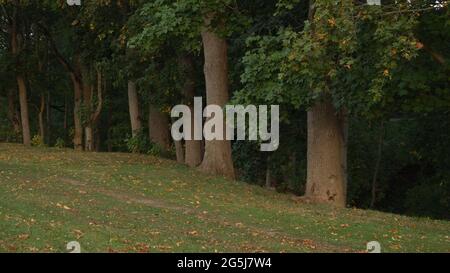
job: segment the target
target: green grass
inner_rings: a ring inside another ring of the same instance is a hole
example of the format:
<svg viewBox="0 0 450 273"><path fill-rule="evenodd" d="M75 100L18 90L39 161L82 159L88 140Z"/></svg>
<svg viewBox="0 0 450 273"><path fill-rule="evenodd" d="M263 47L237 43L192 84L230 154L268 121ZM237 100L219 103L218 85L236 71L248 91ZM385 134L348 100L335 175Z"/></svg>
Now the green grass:
<svg viewBox="0 0 450 273"><path fill-rule="evenodd" d="M222 178L208 176L173 162L143 155L121 154L81 153L70 150L39 148L25 148L19 145L0 144L0 252L65 252L66 243L76 240L80 243L84 252L364 252L367 242L374 240L381 242L384 252L450 252L450 223L446 221L437 221L355 209L333 209L325 206L301 204L294 202L291 197L244 183L229 181Z"/></svg>

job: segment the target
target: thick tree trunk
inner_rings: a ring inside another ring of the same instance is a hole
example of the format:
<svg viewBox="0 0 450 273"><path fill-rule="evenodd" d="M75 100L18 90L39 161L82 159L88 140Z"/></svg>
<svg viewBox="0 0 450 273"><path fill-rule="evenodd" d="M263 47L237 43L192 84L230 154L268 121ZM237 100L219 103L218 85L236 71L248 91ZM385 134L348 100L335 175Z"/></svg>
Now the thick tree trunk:
<svg viewBox="0 0 450 273"><path fill-rule="evenodd" d="M152 143L157 144L161 148L167 151L170 147L169 123L169 117L165 114L160 111L156 106L150 105L149 108L149 137Z"/></svg>
<svg viewBox="0 0 450 273"><path fill-rule="evenodd" d="M40 101L40 105L38 117L39 123L39 134L41 138L42 141L45 141L45 126L44 117L46 105L45 96L44 94L41 94Z"/></svg>
<svg viewBox="0 0 450 273"><path fill-rule="evenodd" d="M345 115L337 115L336 110L329 97L324 100L317 102L308 112L308 141L307 164L307 183L305 196L313 202L322 203L329 203L339 207L345 207L346 203L346 181L347 177L346 172L346 131L347 123Z"/></svg>
<svg viewBox="0 0 450 273"><path fill-rule="evenodd" d="M12 126L13 132L14 130L15 135L19 135L21 131L21 127L19 111L18 113L15 102L15 96L14 92L16 92L12 89L8 89L8 118L10 121Z"/></svg>
<svg viewBox="0 0 450 273"><path fill-rule="evenodd" d="M183 88L183 92L185 97L185 102L189 107L192 113L195 111L193 106L195 94L195 70L193 61L191 56L184 56L180 61L186 73L186 81ZM193 114L191 116L191 128L193 128L191 137L192 140L185 140L185 164L191 167L196 167L200 165L202 160L202 140L194 140L194 125L195 127L194 118Z"/></svg>
<svg viewBox="0 0 450 273"><path fill-rule="evenodd" d="M131 125L132 132L132 136L135 137L142 131L142 125L140 116L139 105L139 101L135 82L133 81L129 81L128 84L128 94L129 110Z"/></svg>
<svg viewBox="0 0 450 273"><path fill-rule="evenodd" d="M209 24L210 20L206 20L206 26L202 33L202 37L204 49L205 60L204 71L206 83L207 105L215 104L223 107L229 101L228 84L227 44L226 40L220 37L209 29ZM206 141L204 158L199 168L203 172L211 174L222 175L231 179L235 179L235 173L232 160L231 145L230 141L222 140L215 140L211 141Z"/></svg>
<svg viewBox="0 0 450 273"><path fill-rule="evenodd" d="M184 164L185 162L185 156L184 152L183 145L182 141L174 141L175 143L176 154L177 162L181 164Z"/></svg>
<svg viewBox="0 0 450 273"><path fill-rule="evenodd" d="M19 75L16 77L18 86L19 94L20 108L21 118L22 128L23 144L27 146L31 146L31 138L29 120L27 92L26 84L24 79L23 76Z"/></svg>

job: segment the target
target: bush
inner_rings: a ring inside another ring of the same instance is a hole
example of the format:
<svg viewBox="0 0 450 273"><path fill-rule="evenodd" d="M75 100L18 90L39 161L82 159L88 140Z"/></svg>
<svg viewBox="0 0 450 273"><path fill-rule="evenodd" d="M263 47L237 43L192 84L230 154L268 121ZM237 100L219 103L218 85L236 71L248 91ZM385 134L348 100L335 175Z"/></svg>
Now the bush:
<svg viewBox="0 0 450 273"><path fill-rule="evenodd" d="M46 145L43 139L40 135L35 135L32 139L31 141L31 145L35 147L45 147Z"/></svg>
<svg viewBox="0 0 450 273"><path fill-rule="evenodd" d="M146 135L145 135L142 131L137 133L134 137L130 137L125 140L126 145L129 152L136 153L144 153L148 151L151 147L150 143Z"/></svg>
<svg viewBox="0 0 450 273"><path fill-rule="evenodd" d="M147 153L150 155L160 157L171 159L174 159L176 156L176 152L173 146L169 149L167 149L155 143L150 143L150 148L149 148Z"/></svg>
<svg viewBox="0 0 450 273"><path fill-rule="evenodd" d="M57 148L60 148L61 149L66 147L65 142L62 138L58 138L56 141L55 145L53 145Z"/></svg>
<svg viewBox="0 0 450 273"><path fill-rule="evenodd" d="M450 185L449 180L438 181L427 181L407 191L405 201L406 213L415 216L426 216L439 219L450 219Z"/></svg>

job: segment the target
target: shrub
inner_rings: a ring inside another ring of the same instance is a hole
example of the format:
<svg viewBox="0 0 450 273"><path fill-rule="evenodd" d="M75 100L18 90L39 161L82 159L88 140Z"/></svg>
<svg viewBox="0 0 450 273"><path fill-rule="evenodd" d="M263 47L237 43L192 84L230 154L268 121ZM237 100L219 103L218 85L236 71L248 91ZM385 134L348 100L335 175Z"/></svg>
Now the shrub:
<svg viewBox="0 0 450 273"><path fill-rule="evenodd" d="M60 148L61 149L66 147L65 141L61 138L58 138L56 141L55 145L53 145L57 148Z"/></svg>
<svg viewBox="0 0 450 273"><path fill-rule="evenodd" d="M32 146L37 147L44 147L46 146L44 141L42 137L39 135L35 135L32 139L31 144Z"/></svg>
<svg viewBox="0 0 450 273"><path fill-rule="evenodd" d="M142 131L137 133L134 137L130 137L125 140L126 145L129 152L136 153L144 153L148 151L151 147L150 143L146 135L145 135Z"/></svg>

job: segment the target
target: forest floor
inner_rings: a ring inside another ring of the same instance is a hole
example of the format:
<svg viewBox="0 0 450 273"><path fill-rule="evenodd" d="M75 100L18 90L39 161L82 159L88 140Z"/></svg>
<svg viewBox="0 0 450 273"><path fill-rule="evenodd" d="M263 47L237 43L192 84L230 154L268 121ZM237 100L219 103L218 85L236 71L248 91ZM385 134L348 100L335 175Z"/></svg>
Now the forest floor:
<svg viewBox="0 0 450 273"><path fill-rule="evenodd" d="M219 177L208 176L173 162L143 155L108 153L81 153L66 149L44 148L25 148L20 145L0 144L0 252L66 252L66 244L71 241L79 241L83 252L365 252L367 242L375 240L381 243L383 252L450 252L450 222L408 217L378 212L355 209L333 209L324 206L295 203L290 196L240 182L232 182Z"/></svg>

